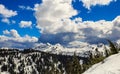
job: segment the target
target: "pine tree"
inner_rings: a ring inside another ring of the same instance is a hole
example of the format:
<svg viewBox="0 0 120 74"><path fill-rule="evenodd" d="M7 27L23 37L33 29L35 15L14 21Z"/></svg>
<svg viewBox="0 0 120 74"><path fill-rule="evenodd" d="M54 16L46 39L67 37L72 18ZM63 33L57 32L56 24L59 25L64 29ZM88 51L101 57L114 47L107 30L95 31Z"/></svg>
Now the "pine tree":
<svg viewBox="0 0 120 74"><path fill-rule="evenodd" d="M105 57L108 57L110 55L108 49L105 47L104 46L105 52Z"/></svg>
<svg viewBox="0 0 120 74"><path fill-rule="evenodd" d="M67 70L67 74L81 74L82 72L81 66L79 62L79 60L75 53L74 54L74 55L71 62L68 63Z"/></svg>
<svg viewBox="0 0 120 74"><path fill-rule="evenodd" d="M107 39L107 40L109 43L111 54L115 54L119 52L118 51L114 44L113 45L113 41L112 43L111 41Z"/></svg>
<svg viewBox="0 0 120 74"><path fill-rule="evenodd" d="M72 64L74 68L73 69L73 74L81 74L81 66L79 62L79 60L76 55L77 54L74 54L73 59L73 60Z"/></svg>
<svg viewBox="0 0 120 74"><path fill-rule="evenodd" d="M58 69L57 62L58 64L58 60L56 56L54 55L52 59L54 61L49 63L49 64L51 68L51 71L50 69L49 74L62 74Z"/></svg>

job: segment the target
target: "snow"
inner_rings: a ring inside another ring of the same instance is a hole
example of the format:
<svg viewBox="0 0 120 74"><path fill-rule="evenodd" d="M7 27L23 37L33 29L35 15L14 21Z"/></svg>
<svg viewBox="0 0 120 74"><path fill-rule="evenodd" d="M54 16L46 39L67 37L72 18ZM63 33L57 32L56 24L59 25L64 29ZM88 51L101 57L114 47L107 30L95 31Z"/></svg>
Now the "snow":
<svg viewBox="0 0 120 74"><path fill-rule="evenodd" d="M99 51L104 52L105 46L104 44L100 44L96 45L94 44L92 45L85 43L80 42L79 44L75 42L72 43L71 43L67 46L65 46L65 47L59 44L57 44L53 45L48 43L46 44L39 44L34 48L32 49L39 50L46 52L49 52L55 54L69 55L74 55L72 54L76 53L76 55L81 56L86 56L85 53L89 51L92 51L94 54L94 52L97 47ZM108 46L105 47L108 48Z"/></svg>
<svg viewBox="0 0 120 74"><path fill-rule="evenodd" d="M95 45L83 44L81 43L80 45L76 45L75 47L74 43L72 44L71 42L72 46L73 47L65 47L59 44L54 45L48 44L40 44L36 47L32 49L44 51L47 52L49 52L57 54L72 55L73 55L75 51L77 55L81 56L85 56L87 54L83 54L88 51L94 51L91 53L95 53L94 49L95 51L96 47L99 51L104 52L105 45L103 44ZM120 53L113 55L107 58L103 61L99 63L94 65L82 74L120 74ZM18 56L20 59L14 57L13 61L14 63L15 65L16 63L14 71L18 73L19 73L18 67L20 67L22 63L20 63L20 61L24 61L23 62L25 66L24 69L25 73L28 73L29 74L33 72L33 70L37 73L35 74L39 74L39 73L36 68L36 64L37 66L36 62L35 64L31 57L34 54L40 55L38 56L42 58L40 58L41 60L43 64L45 59L40 56L43 54L36 52L31 52L33 53L23 54L19 53ZM4 63L5 65L9 64L8 61L9 56L5 57L0 57L0 60L5 59L5 60L0 66L0 70L3 65ZM0 71L0 74L9 74L9 72L5 71L4 72ZM59 63L55 63L54 66L57 67L59 67L57 66L61 63L57 62ZM51 56L49 60L51 62L53 62L53 60ZM84 63L82 62L84 61L80 60L80 64ZM28 64L28 62L33 62L30 64ZM34 59L36 60L39 59L39 58ZM47 68L47 66L43 66L46 68ZM109 48L106 45L107 49Z"/></svg>
<svg viewBox="0 0 120 74"><path fill-rule="evenodd" d="M101 62L92 66L92 67L83 73L84 74L120 74L120 53L113 55L105 59L104 62Z"/></svg>
<svg viewBox="0 0 120 74"><path fill-rule="evenodd" d="M8 72L1 72L0 74L11 74Z"/></svg>

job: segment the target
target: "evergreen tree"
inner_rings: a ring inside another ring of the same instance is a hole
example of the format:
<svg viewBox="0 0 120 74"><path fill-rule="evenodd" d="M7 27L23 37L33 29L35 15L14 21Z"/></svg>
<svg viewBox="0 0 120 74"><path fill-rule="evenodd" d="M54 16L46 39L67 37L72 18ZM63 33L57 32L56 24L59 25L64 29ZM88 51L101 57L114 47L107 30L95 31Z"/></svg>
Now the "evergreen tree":
<svg viewBox="0 0 120 74"><path fill-rule="evenodd" d="M105 52L105 57L108 57L110 55L108 49L105 47L104 46Z"/></svg>
<svg viewBox="0 0 120 74"><path fill-rule="evenodd" d="M57 67L58 60L56 56L54 55L52 58L53 62L50 62L49 64L51 68L49 72L49 74L62 74L58 69L58 65Z"/></svg>
<svg viewBox="0 0 120 74"><path fill-rule="evenodd" d="M119 52L118 51L114 44L113 45L113 41L112 43L111 41L107 39L107 40L109 43L111 54L115 54Z"/></svg>
<svg viewBox="0 0 120 74"><path fill-rule="evenodd" d="M68 58L66 62L66 66L65 70L66 68L66 73L69 74L73 74L71 73L73 66L72 68L72 63L70 59Z"/></svg>
<svg viewBox="0 0 120 74"><path fill-rule="evenodd" d="M68 63L67 72L67 74L81 74L82 72L81 66L78 58L74 52L74 55L71 62Z"/></svg>
<svg viewBox="0 0 120 74"><path fill-rule="evenodd" d="M74 54L73 59L73 60L72 64L74 68L73 69L73 74L81 74L81 66L79 60L76 55L77 54Z"/></svg>

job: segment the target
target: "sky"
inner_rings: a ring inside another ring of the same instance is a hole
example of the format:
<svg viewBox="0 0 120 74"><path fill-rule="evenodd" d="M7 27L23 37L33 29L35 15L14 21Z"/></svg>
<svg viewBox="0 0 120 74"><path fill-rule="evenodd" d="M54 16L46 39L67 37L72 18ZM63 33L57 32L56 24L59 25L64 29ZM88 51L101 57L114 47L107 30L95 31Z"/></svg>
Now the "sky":
<svg viewBox="0 0 120 74"><path fill-rule="evenodd" d="M47 43L56 44L58 43L65 46L73 44L78 44L85 43L92 44L103 43L106 38L116 41L120 42L120 35L119 37L120 29L120 5L120 0L11 0L13 1L7 0L0 0L0 27L1 25L0 32L0 47L20 48L29 48L34 47L36 43L40 42L41 43Z"/></svg>

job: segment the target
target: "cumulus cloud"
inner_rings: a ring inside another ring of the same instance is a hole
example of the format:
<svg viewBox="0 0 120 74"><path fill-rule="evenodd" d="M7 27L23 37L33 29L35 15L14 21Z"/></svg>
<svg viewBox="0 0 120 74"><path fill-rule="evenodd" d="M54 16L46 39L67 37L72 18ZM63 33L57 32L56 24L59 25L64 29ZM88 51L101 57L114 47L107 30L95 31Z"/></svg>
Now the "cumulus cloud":
<svg viewBox="0 0 120 74"><path fill-rule="evenodd" d="M18 14L17 11L10 10L5 7L4 5L0 4L0 16L2 17L1 22L8 24L12 23L13 24L14 24L9 18L17 15Z"/></svg>
<svg viewBox="0 0 120 74"><path fill-rule="evenodd" d="M32 27L32 22L30 21L20 21L19 25L21 28Z"/></svg>
<svg viewBox="0 0 120 74"><path fill-rule="evenodd" d="M16 16L17 15L17 11L10 10L5 7L4 5L0 4L0 15L2 15L2 17L9 18L9 17Z"/></svg>
<svg viewBox="0 0 120 74"><path fill-rule="evenodd" d="M83 6L89 10L90 10L91 5L92 6L101 5L108 5L112 2L117 1L118 0L81 0L83 4Z"/></svg>
<svg viewBox="0 0 120 74"><path fill-rule="evenodd" d="M1 22L5 23L9 25L11 24L15 24L17 22L15 20L11 20L8 18L3 18L2 17Z"/></svg>
<svg viewBox="0 0 120 74"><path fill-rule="evenodd" d="M10 20L7 18L5 18L0 21L7 24L10 24Z"/></svg>
<svg viewBox="0 0 120 74"><path fill-rule="evenodd" d="M3 32L4 35L0 35L0 47L4 47L15 48L30 48L34 46L35 42L39 41L38 40L38 38L29 36L30 35L26 35L22 37L21 37L18 32L14 29L9 30L11 31L6 30L4 31Z"/></svg>
<svg viewBox="0 0 120 74"><path fill-rule="evenodd" d="M38 11L39 4L37 2L35 5L34 3L34 8L32 8L36 11Z"/></svg>
<svg viewBox="0 0 120 74"><path fill-rule="evenodd" d="M69 18L77 14L77 12L72 6L72 0L54 0L43 0L43 3L36 6L36 10L35 14L36 14L35 16L37 20L37 26L40 30L41 34L42 33L39 39L39 42L47 43L48 42L54 44L58 43L62 44L66 46L67 45L71 45L71 43L74 44L74 42L76 43L85 43L92 44L101 43L105 43L105 39L107 38L108 39L114 40L116 41L120 39L119 32L120 34L120 16L116 17L114 20L110 21L103 20L95 21L82 21L82 18L76 18L73 20L72 20ZM77 42L74 41L79 41Z"/></svg>
<svg viewBox="0 0 120 74"><path fill-rule="evenodd" d="M49 33L45 34L43 33L40 38L39 41L42 42L46 43L48 42L54 44L59 43L65 45L66 45L72 42L77 41L93 44L100 43L106 43L106 39L105 41L106 38L109 39L116 41L120 39L119 32L120 34L120 16L117 17L113 20L112 21L108 21L102 20L94 22L95 21L84 21L80 22L79 20L76 24L75 22L77 21L74 20L72 21L76 27L70 26L73 30L70 32L66 31L68 30L65 31L65 30L60 33L59 34L59 29L55 31L58 33L53 34L51 33L47 34ZM64 24L64 28L65 26L67 24ZM69 31L69 27L65 27L68 28ZM75 32L74 30L75 28Z"/></svg>
<svg viewBox="0 0 120 74"><path fill-rule="evenodd" d="M118 16L112 21L113 25L111 32L110 38L115 40L120 39L120 34L119 36L120 30L120 16Z"/></svg>
<svg viewBox="0 0 120 74"><path fill-rule="evenodd" d="M59 29L59 33L63 31L69 31L70 33L71 29L67 29L66 27L69 27L68 25L73 25L70 23L69 23L71 20L69 18L77 14L77 11L75 10L74 9L71 4L72 4L72 0L43 0L43 3L39 5L38 4L34 7L37 7L35 8L36 12L35 15L37 19L37 24L38 22L37 26L40 30L41 28L42 33L49 33L56 34L54 33L58 32L58 28ZM65 28L64 25L63 23L67 24Z"/></svg>
<svg viewBox="0 0 120 74"><path fill-rule="evenodd" d="M11 29L10 31L7 30L3 31L3 34L8 35L12 37L16 37L14 38L20 37L18 33L15 29Z"/></svg>

